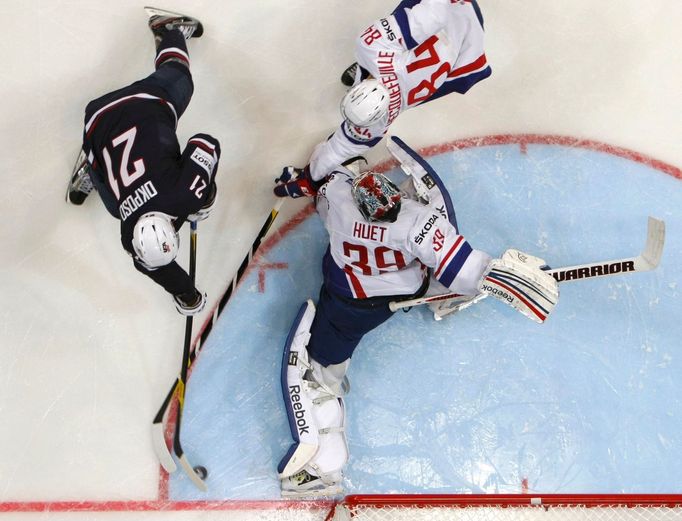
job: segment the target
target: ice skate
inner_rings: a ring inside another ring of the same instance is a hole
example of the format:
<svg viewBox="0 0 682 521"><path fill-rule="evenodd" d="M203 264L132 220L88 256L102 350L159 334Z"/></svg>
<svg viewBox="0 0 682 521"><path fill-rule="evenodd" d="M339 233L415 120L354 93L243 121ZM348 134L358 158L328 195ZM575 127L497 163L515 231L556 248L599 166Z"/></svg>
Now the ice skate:
<svg viewBox="0 0 682 521"><path fill-rule="evenodd" d="M144 7L149 17L149 26L157 40L166 32L175 29L180 30L186 39L202 37L203 31L203 27L200 21L187 15L182 14L152 7Z"/></svg>
<svg viewBox="0 0 682 521"><path fill-rule="evenodd" d="M313 474L304 469L290 477L281 480L281 493L283 497L308 498L314 499L317 498L337 496L343 494L343 488L340 483L341 477L340 471L336 476L327 475L327 483L320 477Z"/></svg>
<svg viewBox="0 0 682 521"><path fill-rule="evenodd" d="M341 81L345 86L350 87L354 86L358 65L357 63L353 63L342 73L341 77Z"/></svg>
<svg viewBox="0 0 682 521"><path fill-rule="evenodd" d="M74 166L71 178L68 185L66 195L66 202L75 205L82 205L86 198L94 189L90 176L91 168L87 160L83 151L81 150Z"/></svg>

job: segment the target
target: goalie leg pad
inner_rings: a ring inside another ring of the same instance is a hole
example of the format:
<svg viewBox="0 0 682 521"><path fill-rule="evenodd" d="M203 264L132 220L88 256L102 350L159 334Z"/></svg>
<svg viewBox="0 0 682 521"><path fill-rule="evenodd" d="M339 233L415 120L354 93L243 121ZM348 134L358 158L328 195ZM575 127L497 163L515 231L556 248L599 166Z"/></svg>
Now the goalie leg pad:
<svg viewBox="0 0 682 521"><path fill-rule="evenodd" d="M294 442L278 466L283 488L292 486L300 480L287 479L305 470L329 484L337 484L341 481L342 470L348 459L348 449L345 434L345 408L343 399L326 385L321 385L317 379L306 348L310 337L310 329L315 313L314 304L309 299L300 309L288 336L284 352L282 368L282 389L292 437Z"/></svg>
<svg viewBox="0 0 682 521"><path fill-rule="evenodd" d="M338 364L331 364L324 366L312 358L311 365L315 381L319 383L330 394L341 397L345 396L350 390L350 384L346 375L347 370L350 363L350 359Z"/></svg>
<svg viewBox="0 0 682 521"><path fill-rule="evenodd" d="M504 256L500 259L495 259L491 261L479 284L480 291L506 303L532 320L540 323L545 321L558 302L559 293L558 284L551 275L541 270L539 264L544 260L529 256L534 261L527 263L511 256Z"/></svg>
<svg viewBox="0 0 682 521"><path fill-rule="evenodd" d="M307 393L303 392L304 382L303 375L310 367L306 346L310 337L310 327L314 318L315 310L314 304L309 300L302 305L292 326L286 341L282 362L281 379L282 391L292 437L294 442L278 466L278 472L283 476L289 476L294 474L302 468L314 455L317 451L318 445L318 434L312 414L312 403Z"/></svg>
<svg viewBox="0 0 682 521"><path fill-rule="evenodd" d="M322 497L340 495L343 491L342 483L343 477L343 470L348 460L348 448L345 433L345 407L342 397L330 395L323 391L316 392L313 388L312 394L316 396L313 400L314 407L313 414L319 428L319 444L317 452L301 469L292 475L280 474L282 497Z"/></svg>

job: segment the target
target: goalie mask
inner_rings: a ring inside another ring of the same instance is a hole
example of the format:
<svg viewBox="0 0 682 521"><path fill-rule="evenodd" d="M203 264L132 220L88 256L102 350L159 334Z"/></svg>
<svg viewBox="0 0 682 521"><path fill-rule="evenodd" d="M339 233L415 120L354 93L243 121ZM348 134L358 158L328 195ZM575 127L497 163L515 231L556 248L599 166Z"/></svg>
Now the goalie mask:
<svg viewBox="0 0 682 521"><path fill-rule="evenodd" d="M401 206L401 193L397 186L384 175L372 171L368 171L355 178L352 185L352 192L353 198L358 209L365 219L370 222L376 221L385 222L395 222L398 216Z"/></svg>
<svg viewBox="0 0 682 521"><path fill-rule="evenodd" d="M380 122L387 122L388 118L388 110L390 98L389 93L382 83L375 79L366 79L356 86L349 90L342 100L340 108L343 118L352 125L363 128L370 127Z"/></svg>
<svg viewBox="0 0 682 521"><path fill-rule="evenodd" d="M134 228L132 244L138 261L150 271L170 263L177 257L179 246L179 236L173 224L171 216L161 212L152 212L141 215Z"/></svg>

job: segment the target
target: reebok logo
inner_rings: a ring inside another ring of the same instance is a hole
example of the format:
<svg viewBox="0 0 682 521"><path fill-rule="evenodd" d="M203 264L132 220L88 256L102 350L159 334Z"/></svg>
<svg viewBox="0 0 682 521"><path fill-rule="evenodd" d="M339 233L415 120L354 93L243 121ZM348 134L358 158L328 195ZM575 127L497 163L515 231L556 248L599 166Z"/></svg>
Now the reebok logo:
<svg viewBox="0 0 682 521"><path fill-rule="evenodd" d="M489 294L498 296L510 303L514 302L514 297L508 293L492 286L487 284L483 284L482 290Z"/></svg>
<svg viewBox="0 0 682 521"><path fill-rule="evenodd" d="M289 385L290 400L299 436L302 434L310 434L310 426L306 420L306 412L301 402L301 389L299 385Z"/></svg>

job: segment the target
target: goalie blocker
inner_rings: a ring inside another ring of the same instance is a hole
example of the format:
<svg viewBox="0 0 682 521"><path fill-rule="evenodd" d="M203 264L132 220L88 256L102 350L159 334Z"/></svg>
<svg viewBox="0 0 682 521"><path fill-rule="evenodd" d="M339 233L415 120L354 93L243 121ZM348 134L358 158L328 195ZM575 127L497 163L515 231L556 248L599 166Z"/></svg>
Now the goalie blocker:
<svg viewBox="0 0 682 521"><path fill-rule="evenodd" d="M319 497L339 495L343 490L341 484L343 476L342 471L348 459L348 450L345 433L345 408L342 396L325 383L318 364L308 358L307 344L310 338L310 330L315 314L315 305L310 299L302 305L287 337L282 362L281 385L293 443L278 467L283 497Z"/></svg>

